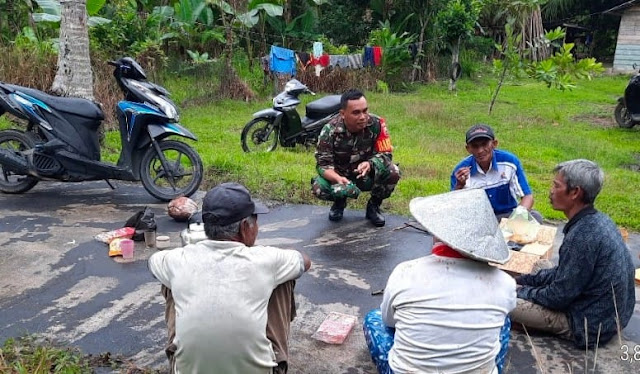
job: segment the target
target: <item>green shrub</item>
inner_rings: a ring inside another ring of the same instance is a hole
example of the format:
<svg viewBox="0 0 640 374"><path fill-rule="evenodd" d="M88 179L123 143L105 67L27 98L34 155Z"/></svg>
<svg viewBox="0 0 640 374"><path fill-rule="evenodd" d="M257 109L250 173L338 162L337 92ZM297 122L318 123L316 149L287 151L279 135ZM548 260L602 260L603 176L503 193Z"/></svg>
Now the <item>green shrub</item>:
<svg viewBox="0 0 640 374"><path fill-rule="evenodd" d="M463 76L471 78L475 78L478 74L486 65L482 60L483 56L479 55L479 53L474 50L464 49L460 51L459 58L459 62L461 66Z"/></svg>
<svg viewBox="0 0 640 374"><path fill-rule="evenodd" d="M40 344L30 337L15 339L11 338L6 340L0 350L0 372L5 373L19 373L42 374L54 373L77 374L91 373L92 371L84 357L78 350L70 348L59 348L49 344Z"/></svg>

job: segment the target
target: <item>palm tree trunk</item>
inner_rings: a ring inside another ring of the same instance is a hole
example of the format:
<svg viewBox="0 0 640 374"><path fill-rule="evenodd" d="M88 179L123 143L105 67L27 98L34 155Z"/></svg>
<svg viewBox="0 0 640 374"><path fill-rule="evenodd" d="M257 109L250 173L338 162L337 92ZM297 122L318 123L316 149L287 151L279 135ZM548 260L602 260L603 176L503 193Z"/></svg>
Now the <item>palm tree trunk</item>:
<svg viewBox="0 0 640 374"><path fill-rule="evenodd" d="M90 61L88 29L87 20L86 0L61 0L61 18L59 44L58 69L51 90L56 94L66 96L75 96L93 100L93 78Z"/></svg>

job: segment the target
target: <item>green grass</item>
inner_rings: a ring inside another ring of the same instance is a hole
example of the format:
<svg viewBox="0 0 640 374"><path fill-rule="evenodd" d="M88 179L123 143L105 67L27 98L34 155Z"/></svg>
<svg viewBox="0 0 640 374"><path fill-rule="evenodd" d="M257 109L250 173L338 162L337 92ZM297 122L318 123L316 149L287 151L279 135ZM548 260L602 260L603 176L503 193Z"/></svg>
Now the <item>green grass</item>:
<svg viewBox="0 0 640 374"><path fill-rule="evenodd" d="M118 355L112 355L108 352L96 355L86 355L76 348L53 343L47 340L39 339L32 335L28 335L17 338L8 338L0 347L0 373L7 374L47 374L51 373L70 374L86 374L95 373L97 368L103 368L102 372L132 373L141 374L157 374L162 371L149 368L139 367Z"/></svg>
<svg viewBox="0 0 640 374"><path fill-rule="evenodd" d="M409 94L390 94L366 93L371 111L386 118L394 146L394 161L400 164L403 175L394 194L383 205L386 211L408 216L408 203L413 197L448 192L451 168L465 156L464 133L472 123L485 122L493 126L501 148L515 153L522 161L536 200L535 207L548 219L564 219L563 213L552 210L547 198L554 166L561 161L585 157L596 162L604 169L606 176L605 186L596 203L598 208L611 216L618 224L640 232L640 174L628 166L640 164L639 129L620 129L613 120L613 110L628 81L628 76L610 76L580 82L578 88L565 92L548 89L542 84L529 81L505 84L492 113L488 114L491 87L496 81L490 78L459 81L457 93L449 93L446 82L423 86ZM275 152L264 154L246 154L241 150L240 135L243 125L252 118L252 112L272 106L268 98L257 102L221 101L198 104L189 101L189 86L182 80L167 78L163 83L170 91L181 93L176 100L181 106L181 122L199 137L199 141L193 144L201 155L206 169L204 189L221 182L234 180L243 183L260 198L283 202L322 204L311 195L309 179L315 175L313 149L278 147ZM104 158L115 161L119 147L119 134L109 133ZM363 208L366 198L349 206ZM314 98L305 96L307 102ZM297 108L303 112L303 104Z"/></svg>
<svg viewBox="0 0 640 374"><path fill-rule="evenodd" d="M88 362L77 350L70 348L60 348L47 344L39 344L29 337L24 337L19 339L7 339L0 348L0 372L5 373L27 373L34 374L57 373L79 374L91 372Z"/></svg>
<svg viewBox="0 0 640 374"><path fill-rule="evenodd" d="M597 207L611 216L618 224L640 231L640 194L637 190L640 180L640 174L627 166L639 164L640 148L637 142L640 136L637 129L628 130L617 127L613 119L613 109L628 80L627 76L614 76L581 82L579 88L566 92L547 89L544 85L533 82L522 82L504 86L492 114L488 114L491 80L462 80L456 93L450 93L445 83L423 86L411 94L385 94L367 93L371 111L387 118L394 146L394 160L400 164L403 176L394 194L384 205L387 211L407 215L410 198L448 191L450 171L460 159L466 156L464 133L471 124L485 121L494 127L501 147L518 155L523 163L536 199L535 207L548 219L564 219L563 214L552 209L547 199L553 168L558 162L578 158L587 158L599 163L607 175L605 186L597 202ZM244 124L250 120L253 112L271 106L269 99L252 103L224 101L196 107L187 106L182 112L182 123L200 137L195 146L202 156L207 169L205 189L223 181L235 180L245 184L255 194L265 199L296 203L319 203L310 193L309 180L315 174L313 149L278 147L275 152L264 154L243 154L240 144L240 133ZM349 206L364 207L365 199ZM166 82L169 88L178 82Z"/></svg>

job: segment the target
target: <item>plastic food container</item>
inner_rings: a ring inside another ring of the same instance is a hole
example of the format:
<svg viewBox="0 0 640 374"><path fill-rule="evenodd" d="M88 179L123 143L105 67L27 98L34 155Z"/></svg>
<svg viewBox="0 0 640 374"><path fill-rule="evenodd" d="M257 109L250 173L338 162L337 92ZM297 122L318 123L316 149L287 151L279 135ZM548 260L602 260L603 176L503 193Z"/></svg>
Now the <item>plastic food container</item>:
<svg viewBox="0 0 640 374"><path fill-rule="evenodd" d="M170 238L171 237L162 235L163 236L157 236L156 239L156 247L159 249L164 249L169 248L171 244L170 242Z"/></svg>

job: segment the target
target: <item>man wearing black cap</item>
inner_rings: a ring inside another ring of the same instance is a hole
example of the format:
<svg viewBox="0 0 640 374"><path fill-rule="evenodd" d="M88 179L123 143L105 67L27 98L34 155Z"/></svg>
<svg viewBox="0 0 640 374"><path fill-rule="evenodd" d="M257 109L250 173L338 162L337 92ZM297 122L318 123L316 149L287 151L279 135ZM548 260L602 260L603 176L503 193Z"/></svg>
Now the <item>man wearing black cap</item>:
<svg viewBox="0 0 640 374"><path fill-rule="evenodd" d="M451 176L451 190L456 190L468 188L480 188L485 190L498 220L509 217L515 208L520 206L527 209L538 222L542 222L542 217L539 212L531 209L534 203L533 196L520 160L512 153L502 150L496 149L498 142L491 127L485 124L475 124L466 133L466 149L470 155L461 161L454 169Z"/></svg>
<svg viewBox="0 0 640 374"><path fill-rule="evenodd" d="M295 304L293 298L294 280L310 268L310 259L299 251L254 245L258 234L257 215L269 212L265 206L253 200L245 187L236 183L225 183L217 186L207 193L203 201L202 212L205 233L209 239L171 250L158 252L149 258L149 267L154 276L171 291L175 302L175 362L172 369L177 373L287 373L287 344L290 322L295 316Z"/></svg>

